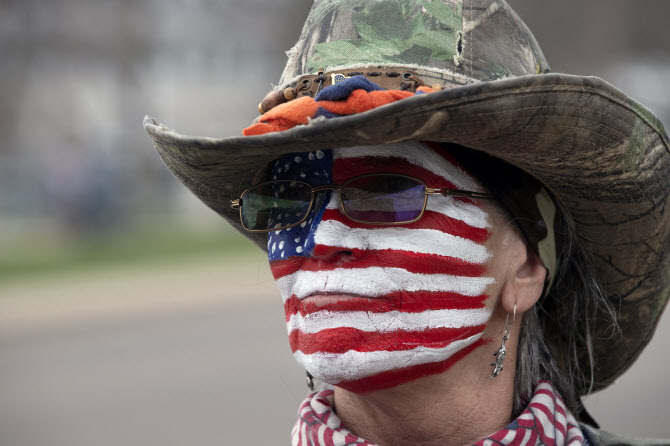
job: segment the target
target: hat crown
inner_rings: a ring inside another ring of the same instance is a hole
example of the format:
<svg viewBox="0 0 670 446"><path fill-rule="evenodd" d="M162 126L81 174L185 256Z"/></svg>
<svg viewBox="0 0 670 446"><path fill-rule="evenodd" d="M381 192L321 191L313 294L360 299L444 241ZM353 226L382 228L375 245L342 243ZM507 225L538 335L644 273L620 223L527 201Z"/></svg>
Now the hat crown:
<svg viewBox="0 0 670 446"><path fill-rule="evenodd" d="M283 86L289 84L299 76L316 73L321 67L328 71L375 66L396 66L421 69L444 74L431 80L446 80L460 84L477 81L490 81L510 77L547 72L549 68L540 48L530 30L504 0L315 0L297 44L287 52L289 60L279 84Z"/></svg>

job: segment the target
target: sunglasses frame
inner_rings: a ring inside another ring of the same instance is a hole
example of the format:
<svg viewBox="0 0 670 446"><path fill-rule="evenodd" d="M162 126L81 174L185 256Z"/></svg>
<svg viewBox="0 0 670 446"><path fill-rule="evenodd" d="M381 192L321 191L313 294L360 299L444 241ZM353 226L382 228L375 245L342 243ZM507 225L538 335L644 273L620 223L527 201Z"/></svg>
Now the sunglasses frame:
<svg viewBox="0 0 670 446"><path fill-rule="evenodd" d="M339 192L339 209L347 218L358 223L374 226L394 226L410 224L420 220L423 216L425 212L427 204L427 199L429 195L439 195L470 198L493 199L498 199L495 195L486 193L469 191L464 191L447 188L431 188L423 181L415 177L403 174L380 172L355 176L347 180L341 185L324 185L314 187L308 183L298 180L273 180L260 183L244 190L240 195L239 199L230 200L230 207L234 209L239 209L241 226L247 231L252 232L262 232L267 233L291 228L299 225L306 221L310 214L314 205L317 192L328 190L335 190ZM354 180L373 176L390 176L406 178L417 182L423 185L425 189L423 207L418 217L411 220L400 222L372 222L356 219L349 216L344 206L342 190L349 183ZM248 229L244 224L242 217L242 204L244 195L251 190L263 185L282 182L303 184L311 189L311 199L309 208L304 217L296 223L279 228L265 229Z"/></svg>

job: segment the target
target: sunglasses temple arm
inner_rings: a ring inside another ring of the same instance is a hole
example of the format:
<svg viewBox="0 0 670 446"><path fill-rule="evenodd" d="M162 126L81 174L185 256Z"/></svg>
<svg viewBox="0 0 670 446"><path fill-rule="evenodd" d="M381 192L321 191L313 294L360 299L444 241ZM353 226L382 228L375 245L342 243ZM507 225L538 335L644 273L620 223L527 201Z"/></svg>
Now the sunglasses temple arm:
<svg viewBox="0 0 670 446"><path fill-rule="evenodd" d="M426 195L444 195L469 198L493 199L497 199L496 195L486 193L467 191L462 191L451 189L440 189L426 188Z"/></svg>

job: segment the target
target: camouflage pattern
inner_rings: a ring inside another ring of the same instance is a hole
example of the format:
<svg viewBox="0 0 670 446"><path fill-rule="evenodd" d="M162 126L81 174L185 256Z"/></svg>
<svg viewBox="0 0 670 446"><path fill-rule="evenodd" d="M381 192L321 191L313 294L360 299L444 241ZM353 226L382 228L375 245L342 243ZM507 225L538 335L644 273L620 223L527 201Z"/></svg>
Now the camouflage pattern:
<svg viewBox="0 0 670 446"><path fill-rule="evenodd" d="M594 259L599 279L617 311L621 334L614 334L608 324L598 325L594 343L596 364L595 391L608 386L634 362L653 334L670 292L670 226L666 212L670 201L670 141L662 124L644 107L599 78L546 73L549 67L529 30L503 0L385 0L383 8L379 0L316 0L300 39L291 54L281 83L311 71L317 57L339 64L335 48L346 46L360 59L345 62L354 67L379 57L377 67L407 66L404 50L427 45L428 37L437 33L445 39L441 49L427 47L418 73L451 82L455 88L413 97L353 116L315 122L280 133L221 139L181 136L147 117L144 125L165 164L198 197L264 250L267 236L243 231L237 210L230 208L230 199L237 199L243 190L267 178L267 167L276 157L288 153L389 143L410 140L448 142L479 150L521 168L541 181L549 192L569 209L576 232L583 238ZM370 44L402 22L406 23L396 51L372 51ZM401 14L372 23L369 13L393 9ZM460 58L450 57L457 36L463 36ZM563 340L559 332L551 341L559 351Z"/></svg>
<svg viewBox="0 0 670 446"><path fill-rule="evenodd" d="M315 5L313 12L315 17L327 18L339 14L343 10L350 14L351 20L347 25L353 27L354 37L349 39L326 40L315 45L314 52L307 62L307 70L312 72L323 66L333 67L356 63L362 64L385 63L429 65L431 61L440 63L452 61L457 51L457 32L462 30L462 5L456 2L450 3L435 1L404 2L397 0L385 0L372 2L322 1ZM322 22L316 26L323 26Z"/></svg>
<svg viewBox="0 0 670 446"><path fill-rule="evenodd" d="M454 83L452 78L456 74L460 79L459 85L478 80L493 80L548 71L549 67L536 41L526 26L504 1L448 0L315 0L296 47L288 52L289 60L279 84L284 87L301 75L316 73L320 69L347 68L383 64L387 66L415 66L427 68L436 76L429 81L449 85Z"/></svg>

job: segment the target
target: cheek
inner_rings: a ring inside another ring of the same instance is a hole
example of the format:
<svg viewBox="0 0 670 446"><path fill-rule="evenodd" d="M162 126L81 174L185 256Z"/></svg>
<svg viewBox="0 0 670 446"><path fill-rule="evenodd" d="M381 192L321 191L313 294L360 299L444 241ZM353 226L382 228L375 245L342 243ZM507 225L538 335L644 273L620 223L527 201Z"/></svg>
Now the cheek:
<svg viewBox="0 0 670 446"><path fill-rule="evenodd" d="M426 261L434 264L433 274L441 271L444 274L466 277L480 277L487 272L492 256L488 246L492 235L488 220L488 214L479 207L468 200L455 199L451 197L431 196L422 220L407 226L405 235L408 239L406 245L413 244L418 247L419 252L427 254ZM403 251L409 256L413 256L415 252L411 248ZM420 249L425 246L431 249Z"/></svg>
<svg viewBox="0 0 670 446"><path fill-rule="evenodd" d="M491 254L486 245L491 235L488 226L486 213L470 202L446 197L431 197L431 204L420 221L402 228L396 228L388 247L393 249L377 251L377 259L380 264L387 264L417 274L417 282L407 289L406 298L410 299L417 294L417 289L428 289L441 293L447 292L448 305L482 305L487 297L485 291L494 279L488 276ZM434 294L431 298L439 302L445 300ZM440 288L435 282L446 283L448 288ZM376 233L388 229L374 229Z"/></svg>
<svg viewBox="0 0 670 446"><path fill-rule="evenodd" d="M491 236L491 232L489 231L486 217L483 211L477 212L480 221L468 223L460 219L448 216L434 209L428 208L422 219L409 227L412 227L423 221L422 227L443 233L484 246ZM457 213L452 211L450 214Z"/></svg>

